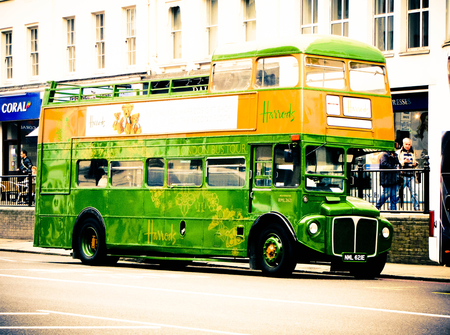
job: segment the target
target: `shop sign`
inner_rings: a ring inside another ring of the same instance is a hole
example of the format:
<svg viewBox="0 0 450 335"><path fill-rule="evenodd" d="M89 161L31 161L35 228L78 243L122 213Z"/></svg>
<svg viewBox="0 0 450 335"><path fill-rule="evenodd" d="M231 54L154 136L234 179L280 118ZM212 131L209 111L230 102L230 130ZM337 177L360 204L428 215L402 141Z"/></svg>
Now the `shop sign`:
<svg viewBox="0 0 450 335"><path fill-rule="evenodd" d="M409 111L421 111L428 110L428 92L420 92L416 93L408 93L396 94L392 93L392 103L394 112Z"/></svg>
<svg viewBox="0 0 450 335"><path fill-rule="evenodd" d="M27 93L23 95L2 97L0 95L0 122L22 120L39 119L40 113L41 104L40 93Z"/></svg>

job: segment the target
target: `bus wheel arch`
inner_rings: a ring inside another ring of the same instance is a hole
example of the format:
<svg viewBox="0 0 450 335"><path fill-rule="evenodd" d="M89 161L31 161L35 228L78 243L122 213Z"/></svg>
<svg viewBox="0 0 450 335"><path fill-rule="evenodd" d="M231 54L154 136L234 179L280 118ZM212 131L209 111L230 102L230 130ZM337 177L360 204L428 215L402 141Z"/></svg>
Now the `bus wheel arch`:
<svg viewBox="0 0 450 335"><path fill-rule="evenodd" d="M118 257L107 257L106 250L105 225L100 213L94 208L87 208L80 213L77 218L73 231L72 248L73 246L73 258L79 258L84 264L97 265L117 262Z"/></svg>
<svg viewBox="0 0 450 335"><path fill-rule="evenodd" d="M296 264L295 254L296 236L291 224L284 216L276 212L271 212L260 216L254 223L250 231L248 247L248 254L250 261L250 265L251 269L255 269L262 270L264 274L274 276L282 276L291 274Z"/></svg>

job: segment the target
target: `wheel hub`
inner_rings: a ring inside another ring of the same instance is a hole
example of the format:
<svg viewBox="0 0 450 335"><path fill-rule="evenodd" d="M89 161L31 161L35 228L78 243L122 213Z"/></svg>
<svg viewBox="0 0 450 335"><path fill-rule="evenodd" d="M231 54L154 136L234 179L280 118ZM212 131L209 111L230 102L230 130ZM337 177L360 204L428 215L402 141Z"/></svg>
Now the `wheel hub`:
<svg viewBox="0 0 450 335"><path fill-rule="evenodd" d="M282 254L282 244L280 239L276 236L270 236L266 241L264 244L264 258L267 263L272 265L273 264L277 263L279 259Z"/></svg>

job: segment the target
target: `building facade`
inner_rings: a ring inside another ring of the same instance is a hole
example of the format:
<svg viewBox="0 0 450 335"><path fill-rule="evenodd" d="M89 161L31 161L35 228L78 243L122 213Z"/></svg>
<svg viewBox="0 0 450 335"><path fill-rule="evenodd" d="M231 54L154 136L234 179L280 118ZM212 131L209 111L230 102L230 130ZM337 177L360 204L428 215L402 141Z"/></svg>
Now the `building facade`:
<svg viewBox="0 0 450 335"><path fill-rule="evenodd" d="M20 160L20 149L27 149L34 164L36 153L36 136L28 136L38 125L38 115L25 106L36 107L40 102L35 95L41 95L49 80L79 84L137 81L155 77L209 74L211 54L218 44L256 40L303 33L332 34L342 35L374 45L382 51L386 57L396 123L396 139L400 146L403 137L410 137L420 162L429 154L431 167L431 185L440 185L441 140L443 132L450 130L450 97L447 64L450 54L450 0L126 0L66 1L44 0L0 0L0 152L0 171L2 175L14 173ZM440 192L431 190L431 207L438 207Z"/></svg>

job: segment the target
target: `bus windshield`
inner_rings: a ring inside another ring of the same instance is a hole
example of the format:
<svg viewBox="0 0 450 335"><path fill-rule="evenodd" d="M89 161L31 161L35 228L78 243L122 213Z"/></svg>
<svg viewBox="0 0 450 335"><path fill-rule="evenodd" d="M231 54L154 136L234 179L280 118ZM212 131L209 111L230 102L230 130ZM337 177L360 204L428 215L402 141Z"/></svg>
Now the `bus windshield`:
<svg viewBox="0 0 450 335"><path fill-rule="evenodd" d="M321 146L308 146L306 149L306 189L314 191L325 191L339 193L344 191L344 150L341 148L336 148ZM336 178L337 175L341 178Z"/></svg>

